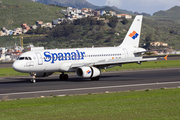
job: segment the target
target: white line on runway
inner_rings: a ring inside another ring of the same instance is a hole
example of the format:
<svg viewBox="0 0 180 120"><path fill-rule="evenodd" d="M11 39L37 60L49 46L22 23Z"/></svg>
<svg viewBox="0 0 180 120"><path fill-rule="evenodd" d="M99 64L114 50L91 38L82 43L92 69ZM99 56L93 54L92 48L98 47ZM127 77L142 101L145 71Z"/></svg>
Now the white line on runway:
<svg viewBox="0 0 180 120"><path fill-rule="evenodd" d="M153 83L139 84L125 85L115 86L111 86L97 87L85 88L81 88L69 89L55 90L41 91L26 92L12 93L0 94L0 96L9 95L14 95L29 94L41 93L56 92L60 92L71 91L86 90L100 89L115 88L130 87L142 86L153 85L158 85L171 84L175 84L180 83L180 81L176 81L178 82L167 82L157 83Z"/></svg>

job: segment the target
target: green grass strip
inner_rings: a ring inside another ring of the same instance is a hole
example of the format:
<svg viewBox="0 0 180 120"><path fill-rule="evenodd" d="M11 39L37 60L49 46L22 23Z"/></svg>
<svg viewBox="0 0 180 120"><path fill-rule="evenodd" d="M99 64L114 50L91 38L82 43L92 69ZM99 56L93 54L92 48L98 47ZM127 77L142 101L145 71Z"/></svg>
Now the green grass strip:
<svg viewBox="0 0 180 120"><path fill-rule="evenodd" d="M157 61L143 62L142 65L136 64L138 63L124 64L123 67L120 67L118 66L104 70L102 70L103 72L110 71L114 71L129 70L147 69L163 68L169 68L180 67L180 60L171 60L167 61ZM26 76L30 74L27 73L23 73L17 72L11 68L0 68L0 77L4 77L19 76Z"/></svg>
<svg viewBox="0 0 180 120"><path fill-rule="evenodd" d="M157 90L135 91L126 92L110 93L98 94L80 95L74 96L56 97L44 98L26 99L22 99L7 101L0 101L0 118L3 120L25 120L23 119L30 120L34 119L41 120L69 120L73 119L78 120L93 120L91 119L100 120L143 120L180 120L180 88L174 89L161 89Z"/></svg>
<svg viewBox="0 0 180 120"><path fill-rule="evenodd" d="M111 68L110 68L106 70L103 71L113 71L128 70L132 70L145 69L149 69L164 68L171 68L180 67L180 60L170 60L168 61L154 61L144 62L140 65L136 63L126 64L123 65L123 67L118 66Z"/></svg>

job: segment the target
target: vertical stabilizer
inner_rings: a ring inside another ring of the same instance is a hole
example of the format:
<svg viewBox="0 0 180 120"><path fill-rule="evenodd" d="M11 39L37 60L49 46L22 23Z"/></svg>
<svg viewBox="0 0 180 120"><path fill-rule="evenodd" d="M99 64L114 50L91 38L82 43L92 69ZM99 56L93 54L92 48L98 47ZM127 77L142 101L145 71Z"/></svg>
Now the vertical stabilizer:
<svg viewBox="0 0 180 120"><path fill-rule="evenodd" d="M131 46L134 47L138 48L139 46L140 35L141 31L142 21L143 16L141 15L137 15L134 20L130 28L125 37L125 38L122 43L119 47Z"/></svg>

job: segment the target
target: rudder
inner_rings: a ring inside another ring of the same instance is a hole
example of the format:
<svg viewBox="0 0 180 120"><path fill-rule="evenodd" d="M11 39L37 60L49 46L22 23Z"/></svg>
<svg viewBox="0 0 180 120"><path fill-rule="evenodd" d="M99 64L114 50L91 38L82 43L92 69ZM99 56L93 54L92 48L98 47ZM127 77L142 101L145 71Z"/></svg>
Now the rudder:
<svg viewBox="0 0 180 120"><path fill-rule="evenodd" d="M117 47L131 46L137 48L139 47L140 34L141 32L142 20L143 16L141 15L137 15L134 20L131 26L126 35L124 40L123 40L122 44Z"/></svg>

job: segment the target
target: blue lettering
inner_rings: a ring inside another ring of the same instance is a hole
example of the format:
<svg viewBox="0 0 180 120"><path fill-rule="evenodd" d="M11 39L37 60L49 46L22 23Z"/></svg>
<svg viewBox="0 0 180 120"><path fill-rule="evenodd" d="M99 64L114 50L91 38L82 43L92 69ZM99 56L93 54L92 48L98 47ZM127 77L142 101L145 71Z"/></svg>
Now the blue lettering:
<svg viewBox="0 0 180 120"><path fill-rule="evenodd" d="M46 62L50 62L51 60L51 63L55 63L55 61L61 61L66 60L64 61L69 60L83 60L84 58L85 52L79 52L77 49L75 52L71 52L59 53L53 53L47 52L49 51L44 52L44 57L45 57L44 61Z"/></svg>
<svg viewBox="0 0 180 120"><path fill-rule="evenodd" d="M83 59L84 59L85 52L80 52L82 57L80 58Z"/></svg>
<svg viewBox="0 0 180 120"><path fill-rule="evenodd" d="M63 60L63 54L62 53L58 53L58 55L59 61Z"/></svg>
<svg viewBox="0 0 180 120"><path fill-rule="evenodd" d="M76 60L76 53L74 52L71 53L72 57L72 60Z"/></svg>
<svg viewBox="0 0 180 120"><path fill-rule="evenodd" d="M58 57L56 53L51 53L52 55L52 62L50 63L54 63L54 60L55 62L58 58Z"/></svg>
<svg viewBox="0 0 180 120"><path fill-rule="evenodd" d="M80 60L80 54L78 50L76 50L78 56L77 60Z"/></svg>
<svg viewBox="0 0 180 120"><path fill-rule="evenodd" d="M66 61L68 57L69 59L67 60L71 60L71 55L68 51L67 53L64 53L65 57L65 59Z"/></svg>
<svg viewBox="0 0 180 120"><path fill-rule="evenodd" d="M51 57L50 52L44 52L45 60L45 62L47 62L51 61ZM48 54L49 54L49 55L48 56Z"/></svg>

